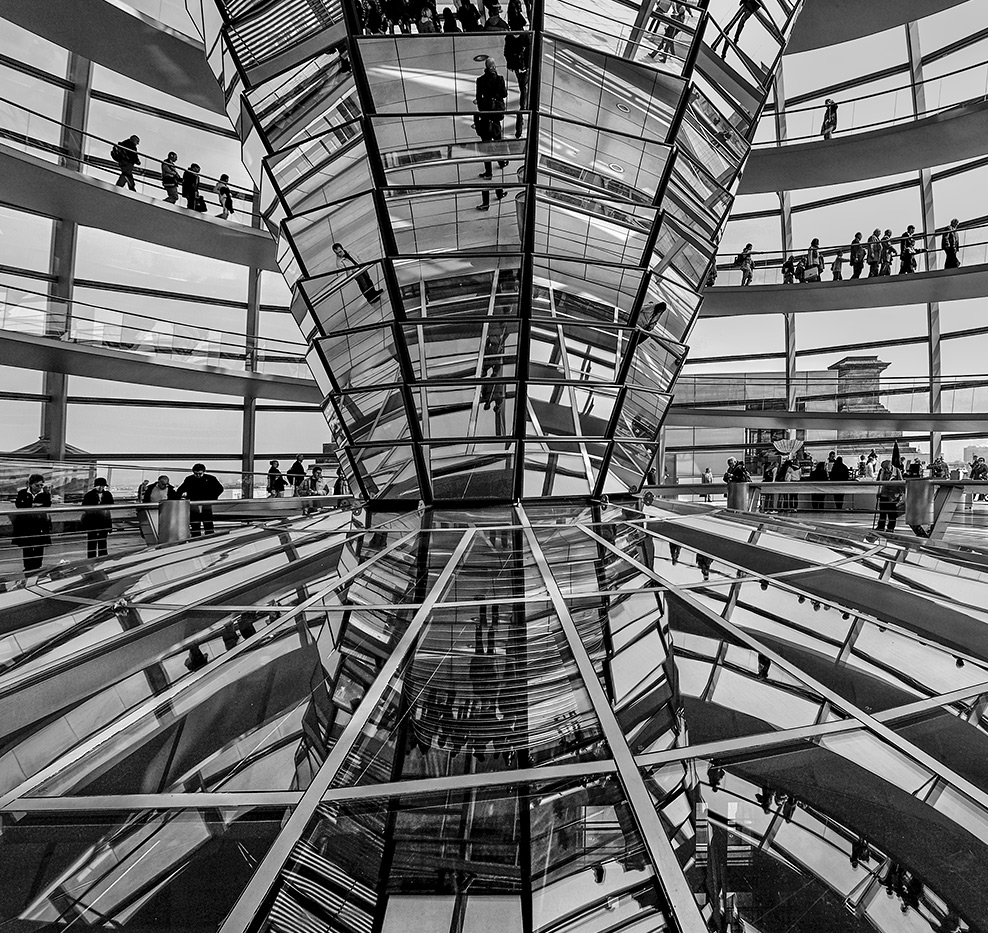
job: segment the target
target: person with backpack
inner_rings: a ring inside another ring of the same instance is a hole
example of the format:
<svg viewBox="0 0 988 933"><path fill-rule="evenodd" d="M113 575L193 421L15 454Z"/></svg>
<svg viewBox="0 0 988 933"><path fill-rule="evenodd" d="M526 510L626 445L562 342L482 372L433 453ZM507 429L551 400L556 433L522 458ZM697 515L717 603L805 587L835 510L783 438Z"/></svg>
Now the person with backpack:
<svg viewBox="0 0 988 933"><path fill-rule="evenodd" d="M120 169L120 174L116 183L118 187L126 185L132 191L136 191L136 186L133 174L134 168L140 164L137 148L141 140L136 134L132 136L114 145L111 150L111 157Z"/></svg>
<svg viewBox="0 0 988 933"><path fill-rule="evenodd" d="M901 484L903 477L901 470L893 465L891 461L887 459L882 461L877 477L878 481L884 483L895 483L895 485L889 485L881 486L877 494L877 532L894 532L897 518L906 487Z"/></svg>
<svg viewBox="0 0 988 933"><path fill-rule="evenodd" d="M805 261L804 281L809 282L817 282L821 280L824 264L821 252L819 248L819 238L813 238L806 254Z"/></svg>
<svg viewBox="0 0 988 933"><path fill-rule="evenodd" d="M199 178L200 166L193 162L184 172L182 178L182 196L186 201L186 207L190 210L198 210L197 202L199 197Z"/></svg>
<svg viewBox="0 0 988 933"><path fill-rule="evenodd" d="M752 243L747 243L744 248L735 258L734 266L741 269L742 275L741 287L750 285L753 277Z"/></svg>
<svg viewBox="0 0 988 933"><path fill-rule="evenodd" d="M179 195L179 187L181 180L176 164L177 158L176 152L169 152L167 158L161 162L161 166L162 186L166 192L166 202L171 203L177 203Z"/></svg>

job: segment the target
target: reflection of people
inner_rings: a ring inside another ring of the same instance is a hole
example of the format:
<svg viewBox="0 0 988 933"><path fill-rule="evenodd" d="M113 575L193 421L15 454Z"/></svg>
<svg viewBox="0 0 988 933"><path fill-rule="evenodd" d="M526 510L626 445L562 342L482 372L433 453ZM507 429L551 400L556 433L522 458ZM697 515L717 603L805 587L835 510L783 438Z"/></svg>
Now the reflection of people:
<svg viewBox="0 0 988 933"><path fill-rule="evenodd" d="M225 488L216 477L207 473L204 463L195 463L192 468L192 474L186 477L176 491L179 498L186 497L193 503L217 500L222 494ZM214 533L211 506L192 504L190 514L190 526L192 538L203 534L210 535Z"/></svg>
<svg viewBox="0 0 988 933"><path fill-rule="evenodd" d="M516 117L515 138L521 138L524 128L524 115L520 112L528 107L530 68L531 42L530 35L524 31L528 25L518 3L509 6L508 15L508 28L513 31L505 37L504 52L506 67L514 73L518 86L520 98L519 111Z"/></svg>
<svg viewBox="0 0 988 933"><path fill-rule="evenodd" d="M739 41L741 33L751 16L756 14L763 9L762 0L740 0L738 9L725 28L722 35L717 37L711 47L711 51L716 51L717 44L723 39L724 45L722 57L726 57L728 47L727 36L736 25L736 29L733 40L736 45Z"/></svg>
<svg viewBox="0 0 988 933"><path fill-rule="evenodd" d="M81 523L82 528L86 530L88 547L87 551L89 559L107 556L107 537L112 528L112 519L110 511L100 508L84 512ZM114 499L107 487L107 480L102 477L95 479L93 489L85 494L81 504L85 506L108 506L114 504Z"/></svg>
<svg viewBox="0 0 988 933"><path fill-rule="evenodd" d="M485 71L476 81L476 91L477 113L474 118L474 127L483 144L502 140L502 128L507 92L504 78L498 74L496 64L493 59L487 58L485 62ZM482 192L482 202L476 209L483 211L489 210L490 192L485 188ZM493 178L492 161L485 161L484 170L479 177L489 180ZM495 192L499 201L505 197L505 191L499 187ZM502 169L508 165L508 160L499 160L498 165Z"/></svg>
<svg viewBox="0 0 988 933"><path fill-rule="evenodd" d="M378 301L383 291L375 287L369 273L365 270L361 270L356 276L356 282L365 299L370 302ZM359 262L357 258L348 252L342 244L337 242L333 244L332 248L337 258L337 266L342 269L359 267Z"/></svg>
<svg viewBox="0 0 988 933"><path fill-rule="evenodd" d="M51 520L47 511L39 512L30 511L24 514L13 514L11 518L13 527L13 545L23 548L23 562L25 574L41 569L45 547L51 545ZM25 510L46 509L51 507L51 496L44 484L44 475L35 473L29 476L27 486L18 492L15 501L15 508Z"/></svg>

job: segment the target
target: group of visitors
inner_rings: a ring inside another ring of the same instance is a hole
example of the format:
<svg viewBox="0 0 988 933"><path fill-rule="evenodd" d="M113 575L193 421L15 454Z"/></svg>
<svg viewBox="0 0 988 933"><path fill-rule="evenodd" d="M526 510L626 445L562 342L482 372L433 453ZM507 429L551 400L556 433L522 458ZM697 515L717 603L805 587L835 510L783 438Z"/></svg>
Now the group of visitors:
<svg viewBox="0 0 988 933"><path fill-rule="evenodd" d="M285 474L281 472L279 460L270 460L266 490L269 498L282 498L288 496L321 496L330 495L339 496L349 494L349 485L342 467L338 465L332 489L323 477L323 467L315 463L308 472L305 468L303 453L298 455Z"/></svg>
<svg viewBox="0 0 988 933"><path fill-rule="evenodd" d="M52 544L52 522L49 510L53 507L51 488L41 472L29 475L26 486L18 491L14 502L15 511L11 516L14 546L21 548L25 573L34 573L42 568L45 549ZM223 496L224 486L216 476L207 472L205 464L195 462L190 474L175 488L167 474L160 474L155 482L143 481L137 489L136 501L146 504L185 498L190 501L190 530L192 538L215 533L211 503ZM341 466L338 470L332 490L323 478L323 468L317 464L307 471L300 453L285 475L280 472L278 460L271 460L267 478L268 497L283 497L287 494L301 496L346 495L350 490ZM87 555L90 560L107 556L107 539L113 528L111 506L116 504L105 477L97 477L79 503L85 508L80 524L87 536Z"/></svg>
<svg viewBox="0 0 988 933"><path fill-rule="evenodd" d="M161 163L161 183L166 193L165 202L177 203L181 194L187 208L199 212L207 212L208 208L200 187L201 169L197 163L192 163L181 172L177 164L178 155L172 150ZM131 191L136 191L134 169L141 164L139 150L140 138L135 134L113 145L110 156L121 170L115 186L122 187L126 185ZM226 220L235 212L228 174L221 174L215 190L221 210L217 216Z"/></svg>
<svg viewBox="0 0 988 933"><path fill-rule="evenodd" d="M917 272L917 255L927 249L918 243L923 237L917 234L915 226L910 224L898 238L893 237L892 230L876 228L866 241L860 231L855 234L848 248L847 262L850 266L852 279L861 278L867 265L869 277L889 276L898 257L898 274L911 274ZM825 267L825 257L818 238L813 238L805 254L801 256L789 255L784 257L781 267L783 284L818 282L822 280ZM940 249L944 254L944 269L960 268L959 221L955 217L940 237ZM751 284L756 263L752 244L748 243L735 257L733 266L741 270L743 287ZM845 248L836 248L829 266L833 281L844 281Z"/></svg>
<svg viewBox="0 0 988 933"><path fill-rule="evenodd" d="M452 6L445 6L440 16L435 0L351 0L362 33L370 35L412 34L413 30L420 34L488 31L525 28L523 26L509 25L512 17L531 19L531 0L509 0L507 13L508 25L501 16L502 10L497 0L483 0L479 7L469 0L460 0Z"/></svg>

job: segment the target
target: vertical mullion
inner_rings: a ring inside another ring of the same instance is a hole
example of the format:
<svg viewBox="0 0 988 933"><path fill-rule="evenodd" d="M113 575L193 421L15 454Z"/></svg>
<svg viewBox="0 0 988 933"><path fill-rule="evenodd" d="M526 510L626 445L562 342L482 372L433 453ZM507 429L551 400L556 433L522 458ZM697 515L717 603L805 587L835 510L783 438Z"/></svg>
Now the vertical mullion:
<svg viewBox="0 0 988 933"><path fill-rule="evenodd" d="M220 928L219 933L245 933L262 907L281 870L314 814L324 795L362 733L365 726L417 640L432 609L448 586L456 569L474 534L474 529L469 529L464 533L439 576L402 636L361 701L355 713L344 729L278 836L257 867L249 882Z"/></svg>
<svg viewBox="0 0 988 933"><path fill-rule="evenodd" d="M516 509L536 565L546 587L588 696L599 721L645 847L656 870L656 879L668 904L670 913L682 933L706 933L707 927L664 828L661 820L623 733L559 588L548 567L544 553L523 507L519 504Z"/></svg>

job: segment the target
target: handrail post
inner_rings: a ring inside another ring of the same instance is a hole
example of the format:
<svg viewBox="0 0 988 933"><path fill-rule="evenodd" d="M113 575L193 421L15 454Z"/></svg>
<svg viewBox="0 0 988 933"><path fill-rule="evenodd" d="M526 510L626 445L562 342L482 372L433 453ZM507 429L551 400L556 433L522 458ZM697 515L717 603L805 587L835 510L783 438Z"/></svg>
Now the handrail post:
<svg viewBox="0 0 988 933"><path fill-rule="evenodd" d="M191 536L190 525L190 503L188 499L175 499L159 501L159 518L158 539L160 543L176 543L189 540Z"/></svg>

